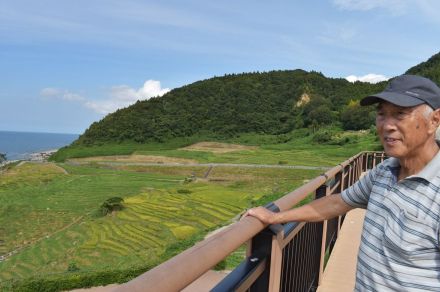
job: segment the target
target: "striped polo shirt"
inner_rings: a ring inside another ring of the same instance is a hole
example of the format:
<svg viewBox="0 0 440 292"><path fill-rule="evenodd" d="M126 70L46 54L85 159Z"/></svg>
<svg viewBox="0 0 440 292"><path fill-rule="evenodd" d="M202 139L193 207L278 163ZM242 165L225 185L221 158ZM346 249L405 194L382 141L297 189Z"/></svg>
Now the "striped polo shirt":
<svg viewBox="0 0 440 292"><path fill-rule="evenodd" d="M371 170L352 186L341 193L342 197L345 202L354 207L367 208L366 212L358 258L355 291L440 291L440 252L439 237L440 215L440 150L425 168L417 174L398 181L399 161L395 158L388 159Z"/></svg>

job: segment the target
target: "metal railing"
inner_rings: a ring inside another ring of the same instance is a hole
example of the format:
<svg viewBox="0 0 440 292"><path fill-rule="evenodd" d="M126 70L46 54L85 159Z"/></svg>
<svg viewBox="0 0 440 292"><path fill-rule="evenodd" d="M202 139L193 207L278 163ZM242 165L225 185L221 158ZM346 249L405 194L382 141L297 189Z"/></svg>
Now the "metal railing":
<svg viewBox="0 0 440 292"><path fill-rule="evenodd" d="M210 291L216 292L225 291L249 291L253 292L266 291L314 291L318 286L322 277L326 255L330 254L338 235L344 215L336 218L317 223L295 222L266 226L254 217L247 217L242 220L215 234L151 270L120 286L116 291L180 291L194 281L243 244L247 242L247 258ZM277 212L290 209L309 196L315 199L339 193L357 181L362 173L386 159L383 152L361 152L288 194L265 206L271 210Z"/></svg>

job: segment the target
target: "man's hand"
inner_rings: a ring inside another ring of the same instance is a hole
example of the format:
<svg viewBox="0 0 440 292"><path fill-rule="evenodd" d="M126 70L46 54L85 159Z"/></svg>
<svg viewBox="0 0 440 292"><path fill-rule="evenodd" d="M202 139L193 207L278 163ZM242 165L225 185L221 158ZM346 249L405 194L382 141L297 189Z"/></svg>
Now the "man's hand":
<svg viewBox="0 0 440 292"><path fill-rule="evenodd" d="M246 211L244 215L243 214L242 219L246 217L247 216L251 216L255 217L261 221L262 223L269 224L273 224L275 220L276 215L277 214L265 208L260 206L260 207L253 208Z"/></svg>
<svg viewBox="0 0 440 292"><path fill-rule="evenodd" d="M284 223L293 221L310 222L317 222L330 219L343 214L344 214L355 207L346 204L339 193L334 195L331 195L315 200L310 203L297 208L291 209L277 213L275 213L263 207L258 207L250 209L244 214L242 218L249 216L255 217L265 224L273 224Z"/></svg>

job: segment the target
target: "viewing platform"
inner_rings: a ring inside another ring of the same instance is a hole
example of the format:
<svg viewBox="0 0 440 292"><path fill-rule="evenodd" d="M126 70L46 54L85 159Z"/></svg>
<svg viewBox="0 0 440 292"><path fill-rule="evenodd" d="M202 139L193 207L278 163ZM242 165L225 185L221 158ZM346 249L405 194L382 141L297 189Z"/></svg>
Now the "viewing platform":
<svg viewBox="0 0 440 292"><path fill-rule="evenodd" d="M330 257L327 262L323 273L322 280L318 287L317 292L352 292L355 285L355 276L358 250L360 243L361 233L365 214L365 210L359 209L354 209L347 213ZM220 271L208 271L208 272L181 291L184 292L192 292L209 291L228 274Z"/></svg>
<svg viewBox="0 0 440 292"><path fill-rule="evenodd" d="M319 292L352 292L355 285L355 277L358 251L360 243L362 228L365 214L365 210L361 209L355 209L350 211L346 214L344 222L342 226L331 255L324 270L322 280L317 290Z"/></svg>
<svg viewBox="0 0 440 292"><path fill-rule="evenodd" d="M342 216L327 221L314 223L296 222L266 226L254 217L247 217L216 233L176 256L147 272L128 282L117 287L114 291L212 291L216 292L223 291L317 291L321 292L334 291L342 292L354 290L356 261L364 215L364 210L355 209ZM386 159L383 152L361 152L272 203L268 203L265 207L275 212L288 210L307 198L316 199L337 194L357 181L363 173ZM246 242L247 246L246 258L232 271L225 275L211 272L205 275L210 269Z"/></svg>

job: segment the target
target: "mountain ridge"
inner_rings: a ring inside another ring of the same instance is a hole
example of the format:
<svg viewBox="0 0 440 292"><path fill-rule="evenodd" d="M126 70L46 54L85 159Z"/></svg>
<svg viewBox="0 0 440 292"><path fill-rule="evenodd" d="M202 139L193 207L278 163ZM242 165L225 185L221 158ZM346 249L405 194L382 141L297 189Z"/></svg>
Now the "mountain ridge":
<svg viewBox="0 0 440 292"><path fill-rule="evenodd" d="M385 87L386 81L375 84L359 82L352 83L342 78L328 78L318 71L290 70L233 74L202 80L174 89L162 96L137 102L133 105L108 115L98 122L93 123L73 144L78 145L96 145L108 143L119 143L129 141L139 143L164 142L177 137L204 136L216 138L232 137L244 133L269 134L281 134L303 127L314 127L331 123L344 123L344 117L359 110L358 116L369 116L373 109L359 109L355 106L357 101L364 96L380 91ZM408 69L406 73L425 76L440 84L440 52L426 61ZM304 93L310 98L307 103L297 106ZM373 123L370 118L359 127L368 128L368 123Z"/></svg>

